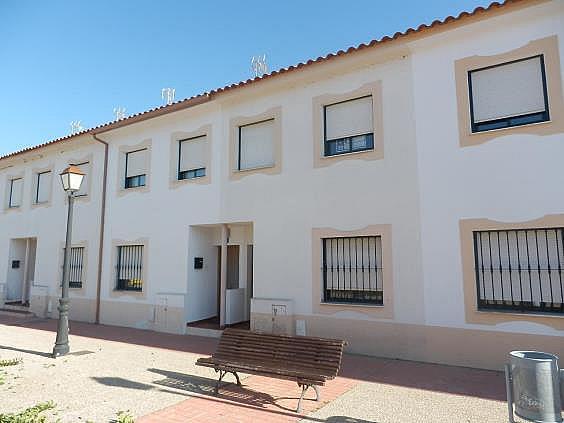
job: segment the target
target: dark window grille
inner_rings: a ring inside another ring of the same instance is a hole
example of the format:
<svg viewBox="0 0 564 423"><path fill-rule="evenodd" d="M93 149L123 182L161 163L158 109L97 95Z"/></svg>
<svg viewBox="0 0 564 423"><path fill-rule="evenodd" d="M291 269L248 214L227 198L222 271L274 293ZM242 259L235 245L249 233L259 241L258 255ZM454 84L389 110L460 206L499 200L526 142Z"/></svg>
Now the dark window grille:
<svg viewBox="0 0 564 423"><path fill-rule="evenodd" d="M373 133L342 138L325 141L325 155L330 156L355 152L368 150L372 150L374 147Z"/></svg>
<svg viewBox="0 0 564 423"><path fill-rule="evenodd" d="M142 291L143 285L143 245L129 245L127 246L118 246L118 253L116 273L117 277L116 290Z"/></svg>
<svg viewBox="0 0 564 423"><path fill-rule="evenodd" d="M83 283L82 279L83 275L83 269L84 247L72 247L70 251L70 259L69 286L71 288L82 288Z"/></svg>
<svg viewBox="0 0 564 423"><path fill-rule="evenodd" d="M539 55L513 61L470 71L468 73L469 100L470 105L471 127L472 132L478 132L505 128L542 122L550 120L548 99L544 59L544 55ZM474 106L472 86L472 73L506 65L535 58L539 58L541 69L545 107L544 111L513 116L481 122L475 122L474 113Z"/></svg>
<svg viewBox="0 0 564 423"><path fill-rule="evenodd" d="M564 257L563 228L545 228L541 229L503 230L473 232L477 296L479 309L492 310L490 309L530 312L564 313L564 288L563 275Z"/></svg>
<svg viewBox="0 0 564 423"><path fill-rule="evenodd" d="M146 175L142 174L144 175L139 175L128 177L126 177L125 182L125 188L133 188L138 187L145 186Z"/></svg>
<svg viewBox="0 0 564 423"><path fill-rule="evenodd" d="M368 304L375 305L383 305L383 279L382 256L382 245L380 236L361 236L355 237L322 238L323 262L323 302Z"/></svg>
<svg viewBox="0 0 564 423"><path fill-rule="evenodd" d="M196 169L193 169L184 171L180 171L179 174L178 179L180 180L189 179L193 179L206 176L205 175L205 168L200 168Z"/></svg>

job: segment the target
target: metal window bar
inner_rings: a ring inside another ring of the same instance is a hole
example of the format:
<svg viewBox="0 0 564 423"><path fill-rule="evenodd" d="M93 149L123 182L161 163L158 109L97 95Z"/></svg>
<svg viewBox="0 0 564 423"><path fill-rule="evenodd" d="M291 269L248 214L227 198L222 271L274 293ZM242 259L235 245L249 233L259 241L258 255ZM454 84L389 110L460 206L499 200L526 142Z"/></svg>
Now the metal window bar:
<svg viewBox="0 0 564 423"><path fill-rule="evenodd" d="M116 273L116 277L117 281L116 286L116 290L142 291L143 287L143 277L142 273L143 257L143 245L130 245L126 246L118 246L118 255Z"/></svg>
<svg viewBox="0 0 564 423"><path fill-rule="evenodd" d="M83 282L83 267L84 251L84 247L71 247L70 253L69 264L69 288L82 288ZM65 249L63 247L63 255Z"/></svg>
<svg viewBox="0 0 564 423"><path fill-rule="evenodd" d="M368 304L383 305L382 247L380 236L359 236L357 237L349 237L327 238L322 239L322 264L323 286L323 302Z"/></svg>
<svg viewBox="0 0 564 423"><path fill-rule="evenodd" d="M490 309L526 312L564 313L564 283L562 279L564 264L564 228L542 228L536 229L475 231L473 235L477 302L478 309Z"/></svg>

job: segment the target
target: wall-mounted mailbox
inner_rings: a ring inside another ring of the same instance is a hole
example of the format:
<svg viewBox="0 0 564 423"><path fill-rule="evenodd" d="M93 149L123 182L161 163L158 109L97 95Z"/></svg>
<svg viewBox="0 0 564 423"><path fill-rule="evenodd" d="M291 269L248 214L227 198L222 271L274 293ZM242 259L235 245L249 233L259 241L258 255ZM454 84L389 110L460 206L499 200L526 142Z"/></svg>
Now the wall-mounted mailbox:
<svg viewBox="0 0 564 423"><path fill-rule="evenodd" d="M195 257L194 260L194 269L203 269L203 257Z"/></svg>
<svg viewBox="0 0 564 423"><path fill-rule="evenodd" d="M11 267L13 269L19 269L20 267L20 260L12 260Z"/></svg>

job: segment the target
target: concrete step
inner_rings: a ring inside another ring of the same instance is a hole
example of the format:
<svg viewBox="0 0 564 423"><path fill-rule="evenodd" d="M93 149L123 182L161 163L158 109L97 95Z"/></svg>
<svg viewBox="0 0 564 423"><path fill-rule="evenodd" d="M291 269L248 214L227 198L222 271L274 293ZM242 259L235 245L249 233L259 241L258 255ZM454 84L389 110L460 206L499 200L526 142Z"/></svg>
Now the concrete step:
<svg viewBox="0 0 564 423"><path fill-rule="evenodd" d="M13 311L18 312L29 312L29 306L25 306L20 304L11 304L5 303L2 305L0 305L0 309Z"/></svg>
<svg viewBox="0 0 564 423"><path fill-rule="evenodd" d="M223 331L218 329L201 328L197 327L187 326L186 329L185 334L188 335L207 337L216 338L220 338Z"/></svg>
<svg viewBox="0 0 564 423"><path fill-rule="evenodd" d="M31 312L26 308L26 310L21 310L10 308L5 307L7 306L2 306L0 309L0 314L14 317L23 318L34 318L35 314Z"/></svg>

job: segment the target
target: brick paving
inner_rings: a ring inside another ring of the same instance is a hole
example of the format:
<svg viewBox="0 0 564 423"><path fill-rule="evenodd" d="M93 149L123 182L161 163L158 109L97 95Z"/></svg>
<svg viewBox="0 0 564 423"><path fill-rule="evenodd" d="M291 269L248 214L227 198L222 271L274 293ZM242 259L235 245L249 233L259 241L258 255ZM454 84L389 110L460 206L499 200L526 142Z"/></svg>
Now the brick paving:
<svg viewBox="0 0 564 423"><path fill-rule="evenodd" d="M488 422L504 421L506 411L503 373L498 372L345 354L339 377L320 388L321 401L316 403L314 390L309 390L303 403L303 412L299 415L294 412L301 391L294 382L256 376L248 376L242 380L243 386L239 387L232 383L226 383L217 397L213 392L213 372L205 373L192 365L197 357L212 354L217 344L217 339L159 333L144 330L76 322L71 322L71 334L78 343L101 342L102 351L84 357L98 367L95 356L104 354L104 350L123 351L123 357L117 357L113 366L125 366L119 360L126 358L130 353L152 355L154 351L164 351L161 359L147 359L148 364L136 374L125 373L129 382L119 389L130 397L136 394L137 407L129 408L139 417L136 422L294 422L300 420L310 422L419 422L444 421L445 412L449 421L482 422L485 414ZM52 340L56 327L56 320L28 319L0 315L0 327L20 327L24 330L42 331ZM124 406L107 390L119 388L101 385L91 380L119 379L120 370L107 368L104 377L96 377L85 380L92 389L96 389L105 407L115 410ZM36 340L21 338L8 344L7 338L0 344L0 352L34 353L28 349ZM68 401L62 418L68 417L85 410ZM54 362L63 370L74 362L78 367L87 364L82 358L73 357L63 366L61 361ZM378 390L376 395L361 397L366 388ZM56 370L50 366L37 370L42 373ZM459 419L461 410L467 413L463 420ZM464 411L465 402L472 406L470 410ZM411 405L412 415L403 413ZM380 395L389 395L387 404ZM28 365L34 355L25 358Z"/></svg>
<svg viewBox="0 0 564 423"><path fill-rule="evenodd" d="M300 420L304 416L328 403L346 392L359 382L350 379L339 378L320 388L321 396L321 401L315 401L315 392L309 389L302 404L303 409L301 415L295 413L298 400L301 391L295 382L258 376L250 376L243 381L243 386L239 387L235 384L225 385L218 396L210 397L204 396L192 398L139 419L137 423L178 422L214 422L223 421L243 423L260 422L294 422Z"/></svg>

